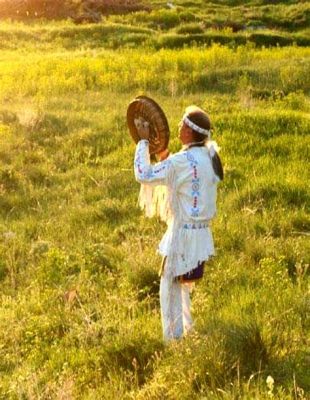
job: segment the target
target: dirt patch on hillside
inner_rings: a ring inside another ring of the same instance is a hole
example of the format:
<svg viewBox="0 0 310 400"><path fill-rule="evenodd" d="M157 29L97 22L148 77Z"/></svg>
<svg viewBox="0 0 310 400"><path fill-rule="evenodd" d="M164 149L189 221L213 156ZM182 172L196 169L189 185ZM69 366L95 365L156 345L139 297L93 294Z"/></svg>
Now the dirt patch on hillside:
<svg viewBox="0 0 310 400"><path fill-rule="evenodd" d="M0 19L10 18L19 20L41 18L55 19L66 18L72 18L76 23L89 22L99 22L102 15L117 14L124 14L137 11L145 10L149 9L142 4L140 0L82 0L78 1L68 0L0 0Z"/></svg>

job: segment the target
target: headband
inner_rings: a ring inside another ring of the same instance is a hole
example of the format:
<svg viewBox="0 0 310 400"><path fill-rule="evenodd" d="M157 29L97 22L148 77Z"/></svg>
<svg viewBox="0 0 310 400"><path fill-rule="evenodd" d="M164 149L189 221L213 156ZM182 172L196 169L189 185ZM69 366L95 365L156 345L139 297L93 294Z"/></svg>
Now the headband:
<svg viewBox="0 0 310 400"><path fill-rule="evenodd" d="M200 127L194 123L185 115L183 117L183 122L189 127L195 131L206 136L210 139L211 137L211 131L206 129L204 129Z"/></svg>

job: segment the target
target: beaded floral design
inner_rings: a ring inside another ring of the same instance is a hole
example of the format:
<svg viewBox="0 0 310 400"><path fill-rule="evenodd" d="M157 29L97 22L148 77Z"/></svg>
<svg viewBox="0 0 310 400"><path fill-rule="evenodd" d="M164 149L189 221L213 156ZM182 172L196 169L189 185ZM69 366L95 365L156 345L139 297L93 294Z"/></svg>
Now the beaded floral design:
<svg viewBox="0 0 310 400"><path fill-rule="evenodd" d="M187 159L190 163L190 165L192 169L192 178L191 182L192 184L191 189L192 187L192 193L193 203L191 209L191 216L194 217L198 217L199 215L200 210L198 206L198 199L200 195L200 180L198 176L197 166L198 164L193 155L188 151L187 152Z"/></svg>
<svg viewBox="0 0 310 400"><path fill-rule="evenodd" d="M208 227L208 224L206 223L187 223L183 225L183 228L186 229L194 229L192 230L199 229L204 229Z"/></svg>
<svg viewBox="0 0 310 400"><path fill-rule="evenodd" d="M151 165L146 169L143 168L144 163L142 154L144 153L144 149L141 145L138 150L135 163L139 176L140 180L152 180L152 179L157 177L158 175L159 174L165 170L170 162L169 160L165 160L153 166Z"/></svg>

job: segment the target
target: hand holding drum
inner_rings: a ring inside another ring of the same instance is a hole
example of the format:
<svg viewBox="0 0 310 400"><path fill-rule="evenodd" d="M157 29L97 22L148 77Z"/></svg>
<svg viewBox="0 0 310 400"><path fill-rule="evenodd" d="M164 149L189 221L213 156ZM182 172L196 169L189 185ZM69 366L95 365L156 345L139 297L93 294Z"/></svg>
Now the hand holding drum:
<svg viewBox="0 0 310 400"><path fill-rule="evenodd" d="M144 139L149 140L150 132L149 126L149 122L144 120L141 116L140 118L138 118L134 119L134 123L136 127L140 139Z"/></svg>
<svg viewBox="0 0 310 400"><path fill-rule="evenodd" d="M156 155L158 159L162 160L168 157L169 153L167 148L168 146L170 133L168 123L165 114L158 104L153 100L145 96L137 96L129 105L127 111L127 122L130 134L136 143L141 139L145 139L149 141L149 151L151 156Z"/></svg>

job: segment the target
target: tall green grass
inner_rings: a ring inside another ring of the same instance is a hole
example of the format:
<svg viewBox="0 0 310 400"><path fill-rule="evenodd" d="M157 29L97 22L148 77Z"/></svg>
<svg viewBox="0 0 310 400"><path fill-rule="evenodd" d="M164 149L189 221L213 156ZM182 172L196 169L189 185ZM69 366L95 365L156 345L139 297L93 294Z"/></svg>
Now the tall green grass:
<svg viewBox="0 0 310 400"><path fill-rule="evenodd" d="M34 49L31 35L27 58L16 37L11 49L1 52L0 105L0 397L4 399L225 399L306 399L309 394L309 200L309 49L296 47L258 49L250 45L233 48L217 45L207 48L156 51L150 48L110 50L99 48L93 49L65 50L55 37L43 51ZM157 219L145 219L136 205L139 185L134 181L132 166L134 145L127 131L125 115L128 103L136 94L148 94L160 103L168 118L171 130L170 149L178 150L177 125L187 104L194 103L209 111L214 127L214 137L220 145L226 178L219 188L218 215L212 225L218 255L207 265L205 276L193 294L194 333L166 347L161 338L157 270L161 260L154 250L165 228Z"/></svg>
<svg viewBox="0 0 310 400"><path fill-rule="evenodd" d="M190 93L203 91L228 92L235 91L244 84L248 91L250 86L258 90L281 91L285 93L301 90L307 93L310 87L308 75L309 63L309 49L290 47L283 49L267 49L257 50L250 45L239 47L235 50L219 45L214 45L209 49L185 49L181 51L171 51L162 49L158 52L151 50L140 51L128 50L111 51L107 50L98 50L94 52L88 50L69 53L64 52L54 55L35 53L29 58L22 62L23 52L17 53L6 52L7 57L1 64L2 74L0 78L0 85L2 94L9 99L11 93L18 93L23 96L28 95L63 94L68 91L81 93L87 90L113 90L114 92L155 90L165 94L178 95L185 91Z"/></svg>
<svg viewBox="0 0 310 400"><path fill-rule="evenodd" d="M45 25L40 21L35 21L31 23L16 23L12 24L5 22L0 22L0 48L4 50L21 47L36 51L40 50L45 51L51 50L51 42L62 50L71 50L83 48L88 49L97 49L102 47L106 49L133 48L140 46L156 49L165 48L182 48L190 46L210 46L214 43L226 45L232 48L242 45L250 44L259 47L270 47L296 45L305 47L309 46L310 40L307 26L297 30L289 31L282 29L276 29L272 26L266 25L259 25L252 27L247 27L236 22L225 21L218 26L200 19L191 19L187 16L182 19L182 13L164 11L162 15L143 13L143 18L149 18L150 22L140 21L136 13L133 18L114 17L108 18L99 23L77 25L69 21L60 21L51 25ZM157 22L157 18L163 18L162 22Z"/></svg>

